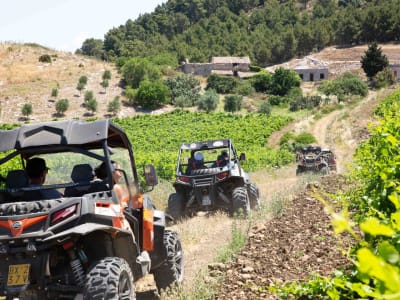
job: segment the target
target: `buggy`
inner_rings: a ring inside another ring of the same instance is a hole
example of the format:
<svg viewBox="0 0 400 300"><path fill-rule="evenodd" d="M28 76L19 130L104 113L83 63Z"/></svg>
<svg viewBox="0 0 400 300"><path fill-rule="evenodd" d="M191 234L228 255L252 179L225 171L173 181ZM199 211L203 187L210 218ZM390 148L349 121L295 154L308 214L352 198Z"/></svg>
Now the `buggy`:
<svg viewBox="0 0 400 300"><path fill-rule="evenodd" d="M319 173L325 175L332 171L336 171L336 161L335 157L333 153L330 149L323 149L319 146L309 146L301 148L297 153L296 158L297 164L296 175L300 175L301 173L308 172Z"/></svg>
<svg viewBox="0 0 400 300"><path fill-rule="evenodd" d="M170 195L168 201L168 212L175 220L185 216L190 216L199 211L212 211L221 209L229 212L233 215L235 213L240 213L247 214L250 209L257 209L260 205L259 189L257 185L251 182L249 176L241 167L240 162L245 160L245 153L238 155L231 139L223 139L219 140L212 140L201 142L184 143L180 146L176 170L176 179L173 185L176 191Z"/></svg>
<svg viewBox="0 0 400 300"><path fill-rule="evenodd" d="M11 130L0 130L0 173L3 179L0 192L0 299L135 299L134 282L149 273L153 273L157 288L162 289L174 283L180 283L183 278L183 252L178 234L166 228L165 214L155 208L146 191L159 182L153 165L144 166L144 179L147 189L141 187L130 142L123 130L108 120L86 122L75 120L67 120L23 125ZM29 185L26 176L26 161L33 157L43 157L49 167L45 185ZM122 184L128 194L127 205L123 205L113 189L112 171L114 172L112 160L118 161L122 175ZM94 178L93 167L104 162L110 179L101 180ZM43 190L55 189L63 195L55 199L44 199Z"/></svg>

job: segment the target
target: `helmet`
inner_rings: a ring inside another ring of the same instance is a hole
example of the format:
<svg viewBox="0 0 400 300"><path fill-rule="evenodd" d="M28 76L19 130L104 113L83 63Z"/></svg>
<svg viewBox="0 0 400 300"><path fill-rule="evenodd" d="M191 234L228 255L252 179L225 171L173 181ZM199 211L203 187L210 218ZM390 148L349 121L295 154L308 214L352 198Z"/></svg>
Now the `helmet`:
<svg viewBox="0 0 400 300"><path fill-rule="evenodd" d="M202 153L200 152L196 152L194 156L195 160L198 161L203 161L204 158Z"/></svg>

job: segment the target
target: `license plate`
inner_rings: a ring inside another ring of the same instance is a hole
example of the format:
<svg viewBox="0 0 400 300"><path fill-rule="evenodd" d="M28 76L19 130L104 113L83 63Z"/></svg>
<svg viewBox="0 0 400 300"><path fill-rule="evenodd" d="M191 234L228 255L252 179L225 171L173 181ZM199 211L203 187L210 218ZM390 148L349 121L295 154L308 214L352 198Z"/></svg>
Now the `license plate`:
<svg viewBox="0 0 400 300"><path fill-rule="evenodd" d="M211 205L211 200L209 196L207 195L203 195L202 201L202 205L204 206Z"/></svg>
<svg viewBox="0 0 400 300"><path fill-rule="evenodd" d="M29 276L30 264L21 264L17 265L10 265L9 267L7 285L10 286L23 285L28 284L29 280Z"/></svg>

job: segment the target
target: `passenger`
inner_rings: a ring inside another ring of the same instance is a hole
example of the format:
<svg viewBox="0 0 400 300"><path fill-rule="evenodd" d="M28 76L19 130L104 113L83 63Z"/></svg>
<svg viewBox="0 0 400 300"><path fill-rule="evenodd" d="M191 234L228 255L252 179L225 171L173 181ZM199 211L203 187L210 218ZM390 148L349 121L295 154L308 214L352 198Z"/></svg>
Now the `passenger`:
<svg viewBox="0 0 400 300"><path fill-rule="evenodd" d="M113 190L117 196L121 204L125 206L127 205L129 193L126 190L119 182L122 175L119 164L114 161L111 161L112 164L114 169L112 173L113 185ZM107 172L106 163L102 162L99 166L95 168L95 174L97 178L103 180L101 181L106 181L107 179Z"/></svg>
<svg viewBox="0 0 400 300"><path fill-rule="evenodd" d="M227 165L228 164L229 156L227 151L225 150L224 149L218 157L216 163L217 167L223 167Z"/></svg>
<svg viewBox="0 0 400 300"><path fill-rule="evenodd" d="M35 157L27 160L26 170L29 180L29 186L33 187L34 186L42 186L46 179L47 174L49 170L44 159L39 157ZM62 194L55 189L44 189L40 190L41 198L46 200L50 199L54 199L61 198Z"/></svg>
<svg viewBox="0 0 400 300"><path fill-rule="evenodd" d="M202 153L200 152L196 152L193 157L190 158L188 162L188 167L186 171L187 176L188 175L190 174L192 170L201 169L207 168L204 163L204 157Z"/></svg>

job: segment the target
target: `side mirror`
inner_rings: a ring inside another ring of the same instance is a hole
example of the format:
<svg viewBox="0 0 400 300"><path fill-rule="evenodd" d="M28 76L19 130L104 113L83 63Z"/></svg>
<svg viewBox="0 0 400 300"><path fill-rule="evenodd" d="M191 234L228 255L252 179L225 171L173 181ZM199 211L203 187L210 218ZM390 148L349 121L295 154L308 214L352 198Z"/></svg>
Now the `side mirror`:
<svg viewBox="0 0 400 300"><path fill-rule="evenodd" d="M239 157L240 162L241 161L245 161L246 160L246 156L245 153L241 153Z"/></svg>
<svg viewBox="0 0 400 300"><path fill-rule="evenodd" d="M146 184L148 186L154 186L158 184L158 179L156 171L154 166L152 165L145 165L144 168L144 172Z"/></svg>

